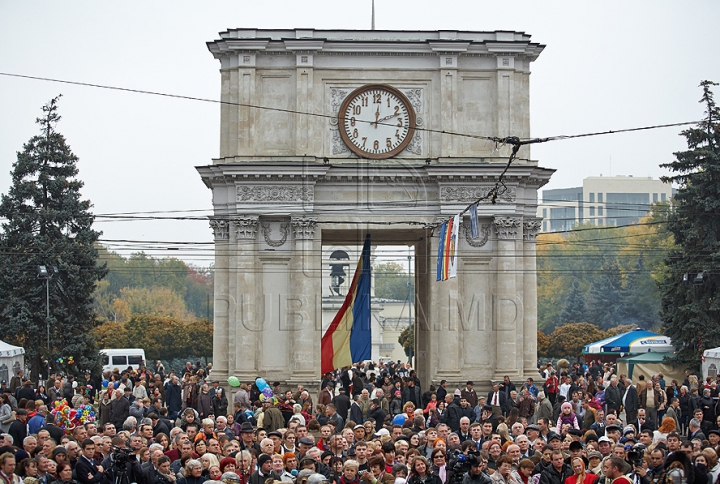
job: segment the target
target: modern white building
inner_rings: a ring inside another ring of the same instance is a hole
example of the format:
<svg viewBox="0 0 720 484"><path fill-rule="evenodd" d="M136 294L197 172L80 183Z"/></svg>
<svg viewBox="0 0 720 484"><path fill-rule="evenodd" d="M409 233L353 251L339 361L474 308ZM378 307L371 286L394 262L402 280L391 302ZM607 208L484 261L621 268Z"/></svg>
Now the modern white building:
<svg viewBox="0 0 720 484"><path fill-rule="evenodd" d="M652 203L668 201L674 193L671 185L649 177L637 177L630 176L596 177L584 178L582 187L544 190L542 194L542 201L538 207L538 216L543 217L542 232L554 232L570 230L576 226L585 223L590 223L597 226L623 226L632 224L649 213Z"/></svg>

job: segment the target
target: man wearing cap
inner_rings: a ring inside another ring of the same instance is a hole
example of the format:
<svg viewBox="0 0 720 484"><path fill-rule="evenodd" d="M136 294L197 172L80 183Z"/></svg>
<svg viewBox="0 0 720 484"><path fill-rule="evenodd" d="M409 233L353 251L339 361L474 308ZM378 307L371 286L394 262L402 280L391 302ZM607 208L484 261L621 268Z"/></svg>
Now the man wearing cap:
<svg viewBox="0 0 720 484"><path fill-rule="evenodd" d="M598 451L602 454L603 458L608 456L611 454L614 443L609 437L605 436L601 436L598 440Z"/></svg>
<svg viewBox="0 0 720 484"><path fill-rule="evenodd" d="M272 469L272 457L264 452L257 457L257 470L250 475L249 484L265 484L266 480L269 479L280 480L280 478Z"/></svg>
<svg viewBox="0 0 720 484"><path fill-rule="evenodd" d="M318 398L318 404L325 405L332 403L334 395L334 391L335 383L331 380L324 384L325 385L320 392Z"/></svg>
<svg viewBox="0 0 720 484"><path fill-rule="evenodd" d="M540 429L538 425L534 424L531 424L526 427L525 431L525 435L526 435L529 441L531 447L533 447L535 443L538 439L545 440L540 437Z"/></svg>
<svg viewBox="0 0 720 484"><path fill-rule="evenodd" d="M249 422L244 422L241 424L240 435L241 439L240 442L240 446L241 450L256 450L257 453L260 453L260 447L254 441L255 432L251 423Z"/></svg>
<svg viewBox="0 0 720 484"><path fill-rule="evenodd" d="M461 392L461 398L465 398L472 408L476 407L478 402L478 397L473 387L474 387L473 381L467 381L466 386Z"/></svg>
<svg viewBox="0 0 720 484"><path fill-rule="evenodd" d="M16 413L16 420L11 423L8 430L8 434L13 437L13 442L20 446L27 435L27 411L24 409L18 409Z"/></svg>
<svg viewBox="0 0 720 484"><path fill-rule="evenodd" d="M614 424L607 425L605 429L605 435L611 439L616 443L621 439L623 429L620 425L613 423Z"/></svg>

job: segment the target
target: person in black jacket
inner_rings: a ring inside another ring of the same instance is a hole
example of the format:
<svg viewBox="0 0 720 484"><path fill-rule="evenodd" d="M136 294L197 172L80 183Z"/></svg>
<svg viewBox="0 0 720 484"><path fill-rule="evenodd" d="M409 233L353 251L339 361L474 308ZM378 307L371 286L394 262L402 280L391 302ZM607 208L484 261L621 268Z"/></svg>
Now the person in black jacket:
<svg viewBox="0 0 720 484"><path fill-rule="evenodd" d="M443 422L449 426L452 432L458 432L460 427L460 419L462 416L462 410L459 404L459 397L455 397L452 395L448 394L445 399L446 403L446 410L444 416Z"/></svg>
<svg viewBox="0 0 720 484"><path fill-rule="evenodd" d="M375 420L375 430L376 432L383 428L386 416L385 412L381 406L378 398L371 400L369 417Z"/></svg>
<svg viewBox="0 0 720 484"><path fill-rule="evenodd" d="M164 385L166 405L168 409L168 418L171 420L175 420L182 407L181 387L179 383L179 379L177 376L173 375L170 381L169 381Z"/></svg>
<svg viewBox="0 0 720 484"><path fill-rule="evenodd" d="M81 444L82 449L82 453L75 466L75 473L79 484L110 484L104 472L104 468L94 459L95 449L95 445L93 441L89 439L85 439Z"/></svg>
<svg viewBox="0 0 720 484"><path fill-rule="evenodd" d="M116 392L116 400L111 404L112 422L117 429L122 429L123 424L129 415L130 403L130 397L132 394L132 388L126 386L124 394L118 390Z"/></svg>
<svg viewBox="0 0 720 484"><path fill-rule="evenodd" d="M551 455L551 463L542 471L539 483L542 484L564 484L566 478L574 475L573 471L570 465L565 463L565 458L561 450L554 450Z"/></svg>
<svg viewBox="0 0 720 484"><path fill-rule="evenodd" d="M22 447L24 439L27 437L27 411L24 409L18 409L16 413L16 420L11 423L7 433L12 436L14 444L18 447Z"/></svg>
<svg viewBox="0 0 720 484"><path fill-rule="evenodd" d="M403 406L409 401L413 403L416 409L421 408L421 403L422 403L420 390L415 384L414 379L409 379L406 386L402 392L402 398Z"/></svg>

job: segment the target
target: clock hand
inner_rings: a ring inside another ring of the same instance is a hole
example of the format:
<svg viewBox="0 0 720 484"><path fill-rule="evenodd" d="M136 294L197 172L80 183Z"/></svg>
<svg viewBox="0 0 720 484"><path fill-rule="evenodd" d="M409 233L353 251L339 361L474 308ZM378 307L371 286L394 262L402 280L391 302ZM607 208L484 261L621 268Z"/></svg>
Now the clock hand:
<svg viewBox="0 0 720 484"><path fill-rule="evenodd" d="M376 128L378 123L379 123L400 115L400 113L396 114L393 114L385 117L376 121Z"/></svg>
<svg viewBox="0 0 720 484"><path fill-rule="evenodd" d="M376 120L374 124L375 124L375 126L376 130L378 126L379 110L379 104L377 108L375 115L376 113Z"/></svg>

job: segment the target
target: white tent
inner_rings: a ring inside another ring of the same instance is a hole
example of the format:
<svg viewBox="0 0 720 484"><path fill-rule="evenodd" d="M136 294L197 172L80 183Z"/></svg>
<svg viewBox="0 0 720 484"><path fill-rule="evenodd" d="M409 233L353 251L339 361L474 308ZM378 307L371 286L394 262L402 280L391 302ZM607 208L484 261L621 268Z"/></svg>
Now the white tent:
<svg viewBox="0 0 720 484"><path fill-rule="evenodd" d="M0 340L0 380L4 380L9 383L11 377L17 374L17 372L24 369L24 356L25 352L24 348L11 345Z"/></svg>
<svg viewBox="0 0 720 484"><path fill-rule="evenodd" d="M702 380L708 376L712 376L714 380L719 371L720 367L720 347L710 349L703 351L702 364Z"/></svg>

